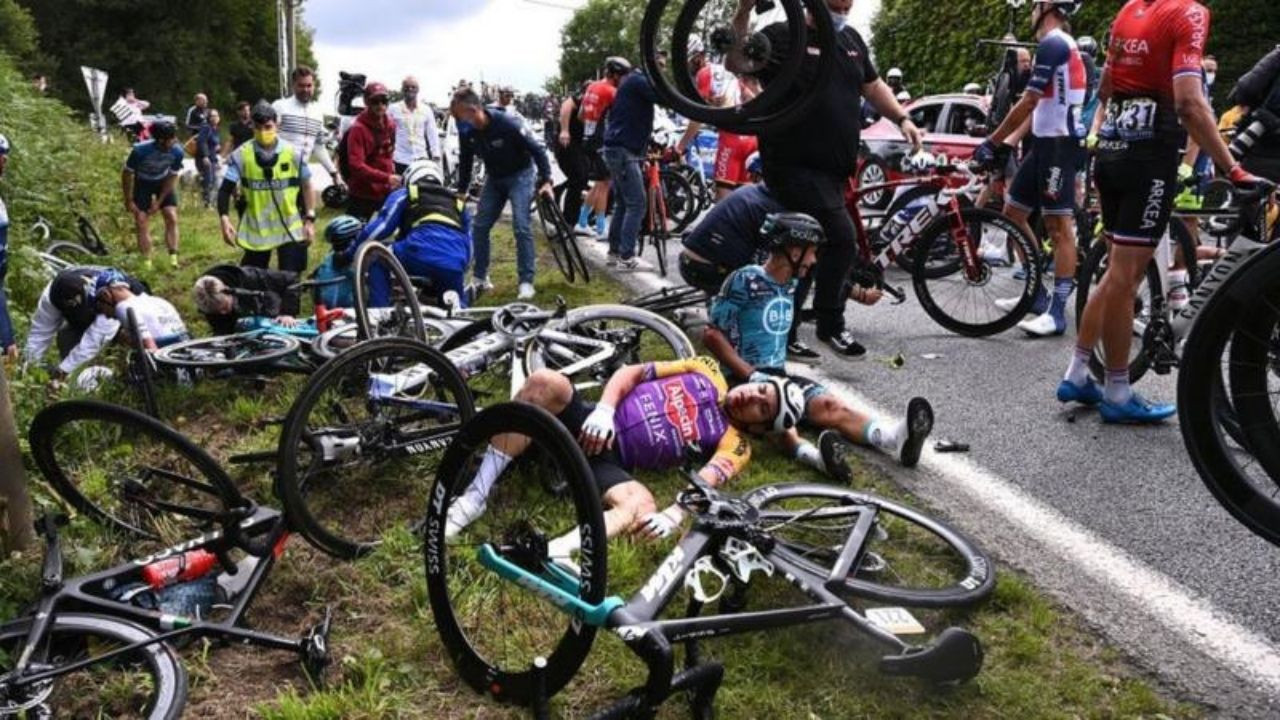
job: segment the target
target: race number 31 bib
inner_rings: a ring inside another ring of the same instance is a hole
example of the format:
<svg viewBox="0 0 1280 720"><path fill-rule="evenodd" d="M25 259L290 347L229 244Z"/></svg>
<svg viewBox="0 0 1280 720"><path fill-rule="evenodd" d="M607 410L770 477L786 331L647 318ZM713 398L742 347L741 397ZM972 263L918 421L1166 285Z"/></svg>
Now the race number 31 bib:
<svg viewBox="0 0 1280 720"><path fill-rule="evenodd" d="M1127 142L1149 141L1155 138L1159 113L1157 102L1150 98L1131 98L1110 103L1101 131L1102 138L1117 139Z"/></svg>

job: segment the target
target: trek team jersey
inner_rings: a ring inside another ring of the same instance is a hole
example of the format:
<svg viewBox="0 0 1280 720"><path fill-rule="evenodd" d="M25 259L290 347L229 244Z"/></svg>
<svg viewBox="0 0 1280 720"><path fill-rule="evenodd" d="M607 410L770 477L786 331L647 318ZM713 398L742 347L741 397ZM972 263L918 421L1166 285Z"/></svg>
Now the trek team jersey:
<svg viewBox="0 0 1280 720"><path fill-rule="evenodd" d="M583 95L579 111L583 126L583 137L598 143L603 140L603 129L602 125L616 97L617 89L613 84L606 80L600 80L591 84Z"/></svg>
<svg viewBox="0 0 1280 720"><path fill-rule="evenodd" d="M156 296L143 294L115 304L115 319L127 327L128 310L133 308L139 328L139 333L143 340L152 339L159 347L187 338L188 331L181 317L174 306L166 300Z"/></svg>
<svg viewBox="0 0 1280 720"><path fill-rule="evenodd" d="M1083 60L1074 39L1061 29L1055 29L1041 41L1036 51L1034 68L1026 90L1040 96L1033 114L1032 134L1038 138L1060 137L1081 138L1086 134L1081 117L1081 110L1087 98L1088 80Z"/></svg>
<svg viewBox="0 0 1280 720"><path fill-rule="evenodd" d="M713 458L708 463L724 481L741 471L750 459L750 445L740 433L730 425L722 405L728 387L713 358L696 357L674 361L649 363L643 369L643 381L622 399L615 414L616 447L624 468L667 469L680 466L684 461L684 448L691 443Z"/></svg>
<svg viewBox="0 0 1280 720"><path fill-rule="evenodd" d="M785 366L788 334L792 321L796 280L780 285L759 265L749 265L732 273L726 280L718 295L713 299L710 316L711 324L726 336L739 355L748 363L757 368L780 369Z"/></svg>
<svg viewBox="0 0 1280 720"><path fill-rule="evenodd" d="M125 163L125 170L135 175L136 179L148 183L156 183L165 180L168 176L181 171L184 154L182 148L175 143L167 150L162 149L155 140L147 140L134 145Z"/></svg>
<svg viewBox="0 0 1280 720"><path fill-rule="evenodd" d="M1201 77L1203 53L1209 36L1210 11L1194 0L1129 0L1112 25L1107 65L1112 85L1112 95L1100 137L1107 140L1129 143L1157 140L1162 143L1180 143L1181 131L1174 107L1173 80L1183 76Z"/></svg>

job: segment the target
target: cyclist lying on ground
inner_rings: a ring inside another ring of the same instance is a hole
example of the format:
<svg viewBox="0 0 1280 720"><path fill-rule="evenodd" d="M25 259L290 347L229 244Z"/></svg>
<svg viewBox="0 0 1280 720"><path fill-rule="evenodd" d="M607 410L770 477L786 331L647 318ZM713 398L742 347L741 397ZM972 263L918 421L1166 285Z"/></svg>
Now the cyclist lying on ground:
<svg viewBox="0 0 1280 720"><path fill-rule="evenodd" d="M657 538L671 535L682 522L685 513L675 504L658 513L651 491L630 475L636 469L672 469L683 465L690 444L710 458L698 473L710 486L720 486L742 471L750 459L751 447L741 431L747 427L773 424L780 408L774 382L746 383L730 390L711 357L624 366L611 376L598 403L584 402L568 378L548 369L533 372L515 398L549 410L581 442L606 508L604 516L606 533L610 538L626 532ZM484 512L486 498L504 469L528 446L528 438L516 434L497 437L488 448L473 483L450 507L446 535L453 537ZM565 558L577 548L572 534L553 540L549 551L552 557Z"/></svg>
<svg viewBox="0 0 1280 720"><path fill-rule="evenodd" d="M859 411L815 381L786 375L787 336L794 312L793 299L798 279L807 275L816 260L817 247L826 241L816 220L802 213L769 214L759 232L763 245L772 249L765 265L748 265L731 274L712 303L710 322L703 334L704 345L721 363L727 377L736 382L770 381L784 404L772 427L747 427L766 432L798 460L848 483L852 472L841 456L845 440L893 453L906 468L917 464L922 444L932 430L933 416L928 401L916 397L909 402L905 421L888 422ZM800 436L795 426L803 420L823 429L818 448ZM879 299L879 289L854 288L852 299L870 303Z"/></svg>
<svg viewBox="0 0 1280 720"><path fill-rule="evenodd" d="M91 360L116 337L121 325L113 316L99 314L96 302L96 281L100 276L117 278L117 274L135 292L145 292L147 288L141 281L124 275L115 270L95 267L75 267L58 273L42 292L32 319L24 353L26 364L40 363L49 347L56 342L61 360L52 373L57 380L73 373L78 367Z"/></svg>
<svg viewBox="0 0 1280 720"><path fill-rule="evenodd" d="M209 323L215 335L231 334L237 332L237 323L241 318L254 317L272 318L277 323L284 326L293 326L300 311L299 291L293 287L298 281L297 273L221 263L207 270L196 282L193 289L195 305Z"/></svg>
<svg viewBox="0 0 1280 720"><path fill-rule="evenodd" d="M191 338L184 323L175 306L163 298L142 292L135 292L128 277L118 270L108 269L97 276L94 287L94 294L98 311L102 315L112 316L121 324L126 324L129 310L134 312L141 343L149 351ZM123 327L128 332L128 325Z"/></svg>
<svg viewBox="0 0 1280 720"><path fill-rule="evenodd" d="M463 200L445 186L443 173L434 162L421 160L410 164L403 173L403 186L389 195L378 213L359 234L358 241L347 249L347 259L353 258L359 245L369 241L382 241L395 237L391 249L410 276L428 278L439 295L451 289L465 302L464 274L471 258L470 217ZM376 267L370 279L371 306L384 307L390 304L390 284L387 269Z"/></svg>

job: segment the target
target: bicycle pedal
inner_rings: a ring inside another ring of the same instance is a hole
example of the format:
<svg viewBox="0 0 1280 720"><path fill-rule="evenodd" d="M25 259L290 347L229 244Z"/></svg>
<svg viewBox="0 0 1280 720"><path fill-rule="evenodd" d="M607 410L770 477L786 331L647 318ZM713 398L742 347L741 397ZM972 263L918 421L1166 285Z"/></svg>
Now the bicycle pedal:
<svg viewBox="0 0 1280 720"><path fill-rule="evenodd" d="M719 555L728 565L735 578L742 583L749 583L752 573L759 571L764 572L767 576L772 577L775 567L751 544L733 537L726 539L720 550Z"/></svg>
<svg viewBox="0 0 1280 720"><path fill-rule="evenodd" d="M324 670L331 662L329 641L332 619L332 606L326 606L324 618L321 622L311 628L300 642L300 651L304 668L313 681L320 685Z"/></svg>

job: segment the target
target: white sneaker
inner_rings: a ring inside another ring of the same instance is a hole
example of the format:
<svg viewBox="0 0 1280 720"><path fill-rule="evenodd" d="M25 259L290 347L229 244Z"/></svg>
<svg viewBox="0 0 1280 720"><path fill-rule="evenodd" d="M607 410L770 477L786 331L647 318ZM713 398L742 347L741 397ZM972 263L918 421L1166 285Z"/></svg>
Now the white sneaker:
<svg viewBox="0 0 1280 720"><path fill-rule="evenodd" d="M1030 319L1019 323L1018 327L1028 334L1037 337L1042 337L1059 336L1064 334L1066 330L1065 323L1060 328L1057 321L1051 313L1045 313Z"/></svg>
<svg viewBox="0 0 1280 720"><path fill-rule="evenodd" d="M633 257L625 259L620 259L617 264L618 269L623 270L636 270L641 268L641 262L638 257Z"/></svg>
<svg viewBox="0 0 1280 720"><path fill-rule="evenodd" d="M534 298L536 293L533 283L523 282L518 285L517 300L529 300Z"/></svg>
<svg viewBox="0 0 1280 720"><path fill-rule="evenodd" d="M484 513L486 506L484 500L475 498L472 493L465 493L452 503L447 514L445 535L447 539L457 536L461 531Z"/></svg>
<svg viewBox="0 0 1280 720"><path fill-rule="evenodd" d="M588 226L576 226L574 229L575 236L595 239L594 238L598 236L594 229Z"/></svg>
<svg viewBox="0 0 1280 720"><path fill-rule="evenodd" d="M1001 310L1005 312L1012 312L1022 300L1021 296L1016 297L995 299L994 305Z"/></svg>

